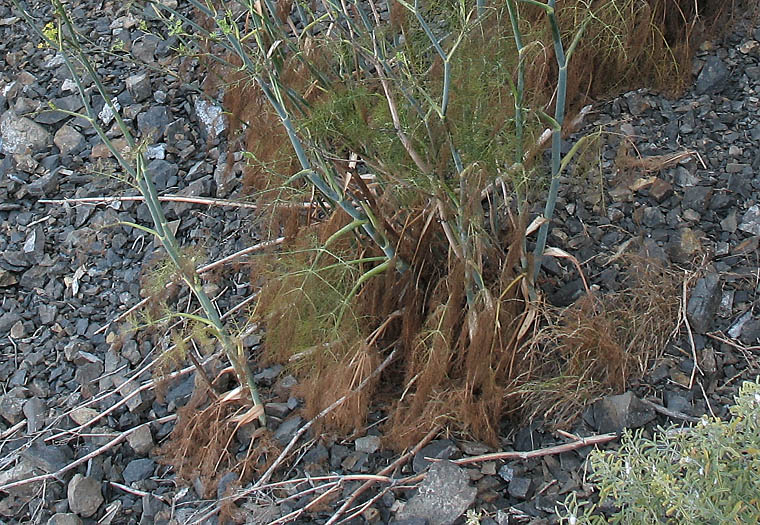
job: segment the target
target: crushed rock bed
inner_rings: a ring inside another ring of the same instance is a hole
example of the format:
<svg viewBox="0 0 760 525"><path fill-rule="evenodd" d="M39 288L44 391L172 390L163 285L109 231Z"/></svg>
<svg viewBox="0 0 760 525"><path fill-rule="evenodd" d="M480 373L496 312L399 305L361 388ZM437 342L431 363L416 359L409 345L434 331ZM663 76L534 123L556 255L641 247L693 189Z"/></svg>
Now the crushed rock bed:
<svg viewBox="0 0 760 525"><path fill-rule="evenodd" d="M212 510L236 476L227 475L214 491L199 480L189 486L177 484L173 470L160 462L155 450L174 428L177 408L188 402L196 383L190 366L169 381L163 394L157 397L147 365L170 343L148 336L119 337L124 322L113 322L143 300L141 277L159 249L143 231L111 225L119 221L148 222L147 208L138 200L113 201L106 205L42 203L125 193L117 180L95 174L86 166L110 155L80 120L58 112L35 113L49 101L75 112L82 108L60 57L17 34L22 24L5 4L0 7L0 51L8 66L0 72L0 373L0 487L37 475L45 480L0 490L0 521L10 523L191 523ZM562 190L550 244L570 252L582 262L590 284L604 292L620 288L621 269L610 259L622 244L677 267L701 268L687 307L694 345L685 335L673 341L659 367L626 394L606 398L589 407L572 431L581 436L692 420L708 413L724 417L740 382L758 375L760 317L757 312L760 223L760 28L741 24L723 40L703 47L695 60L695 86L676 101L645 90L630 92L594 107L581 134L604 128L599 177L568 176ZM124 111L141 134L157 130L156 141L148 150L149 166L161 193L214 199L239 199L241 155L234 153L230 172L219 105L200 96L196 68L181 82L153 68L177 67L171 43L139 29L137 18L116 11L115 4L80 0L73 11L94 41L125 53L99 64ZM555 505L568 491L581 490L586 447L523 459L497 459L468 463L460 460L493 452L483 445L433 437L390 474L411 479L431 467L420 487L379 493L380 483L370 488L355 504L380 496L350 523L463 523L467 507L483 513L480 523L552 523ZM288 470L277 475L299 482L244 497L238 502L248 523L268 523L289 514L299 523L325 523L358 487L399 458L383 448L378 426L385 414L372 413L368 430L343 440L306 433ZM170 201L164 204L182 243L204 249L206 262L213 262L258 242L249 208ZM275 439L283 447L304 423L298 412L299 400L289 394L296 380L275 367L257 371L257 380L271 391L269 411ZM246 270L230 268L206 286L223 313L245 305L253 291ZM532 451L572 441L533 425L520 429L504 428L503 450ZM582 294L582 283L573 267L555 261L548 268L554 305L570 304ZM626 140L631 159L674 156L677 160L655 171L615 163ZM343 479L322 509L299 513L321 491L326 492L338 475ZM259 345L261 335L251 330L243 340L248 350ZM110 125L102 99L93 96L92 103ZM42 22L50 19L49 7L38 7L34 15ZM162 31L147 9L142 15L158 34ZM175 291L177 305L188 305L187 291ZM325 487L299 497L298 493L321 483ZM430 466L429 457L445 460Z"/></svg>

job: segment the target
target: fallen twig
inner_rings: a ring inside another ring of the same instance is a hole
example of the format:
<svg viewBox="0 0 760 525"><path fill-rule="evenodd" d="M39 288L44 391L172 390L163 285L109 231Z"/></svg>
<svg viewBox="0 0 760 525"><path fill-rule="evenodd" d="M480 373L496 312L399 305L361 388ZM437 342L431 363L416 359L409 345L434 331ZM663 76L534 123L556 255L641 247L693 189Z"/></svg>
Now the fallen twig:
<svg viewBox="0 0 760 525"><path fill-rule="evenodd" d="M698 370L700 375L704 375L698 364L698 358L696 352L696 347L693 335L688 318L687 311L687 284L689 279L685 277L682 287L682 303L681 308L682 320L687 331L692 353L692 357L694 365L692 370L688 387L689 389L693 388L695 376Z"/></svg>
<svg viewBox="0 0 760 525"><path fill-rule="evenodd" d="M315 423L341 405L349 398L363 389L369 382L386 368L395 357L397 349L394 349L382 363L366 378L353 390L340 398L327 407L300 428L293 436L290 441L280 454L261 477L252 486L226 498L234 502L254 492L262 489L267 483L276 469L278 468L301 437ZM217 502L213 507L192 523L198 524L213 516L219 512L220 508L221 502Z"/></svg>
<svg viewBox="0 0 760 525"><path fill-rule="evenodd" d="M171 202L177 202L206 205L211 206L228 206L233 207L257 209L257 205L251 203L224 199L199 197L189 197L177 195L163 195L158 197L158 201ZM141 202L146 199L141 196L111 196L58 199L42 199L37 202L47 204L82 204L97 205L110 204L116 202Z"/></svg>
<svg viewBox="0 0 760 525"><path fill-rule="evenodd" d="M47 438L46 441L53 441L67 435L75 434L88 427L127 403L131 399L143 391L148 390L154 387L156 381L152 379L135 388L136 390L125 395L122 399L98 414L87 422L72 429L57 433ZM85 403L78 406L61 415L61 418L69 415L76 409L89 406L94 404L120 392L118 388L117 388L94 397ZM253 300L258 295L255 293L233 307L222 315L220 319L224 320ZM161 379L165 380L178 378L188 374L195 370L197 366L193 365L168 374ZM151 361L133 373L122 385L134 381L143 373L153 366L154 361ZM219 354L213 354L202 361L201 365L204 365ZM166 352L171 352L177 345L171 345ZM188 342L193 336L186 336L183 341Z"/></svg>
<svg viewBox="0 0 760 525"><path fill-rule="evenodd" d="M0 485L0 491L8 492L10 489L29 484L39 482L55 479L60 479L63 474L85 463L91 459L98 456L107 450L117 445L123 441L131 434L142 427L137 426L121 433L115 438L98 448L52 473L32 477L8 483L4 485ZM168 416L154 420L154 423L162 424L176 419L177 415L173 414Z"/></svg>
<svg viewBox="0 0 760 525"><path fill-rule="evenodd" d="M588 446L603 444L615 440L620 436L616 433L609 433L579 439L573 442L563 444L530 451L520 451L498 452L454 460L453 463L460 465L496 460L512 460L517 459L524 460L567 452ZM431 458L430 461L439 461L441 460Z"/></svg>
<svg viewBox="0 0 760 525"><path fill-rule="evenodd" d="M398 467L402 465L421 450L440 431L440 427L437 426L427 434L423 438L414 448L402 455L389 465L380 471L378 474L383 476L391 473ZM377 481L370 479L357 488L338 510L332 516L325 525L332 525L337 522L340 516L345 513L358 497ZM362 513L377 499L392 487L388 487L369 501L361 505L359 509L351 513L344 521L349 520Z"/></svg>
<svg viewBox="0 0 760 525"><path fill-rule="evenodd" d="M642 399L643 402L659 413L667 416L674 419L678 419L694 423L699 421L699 418L694 417L683 413L682 412L669 409L659 404L647 399Z"/></svg>

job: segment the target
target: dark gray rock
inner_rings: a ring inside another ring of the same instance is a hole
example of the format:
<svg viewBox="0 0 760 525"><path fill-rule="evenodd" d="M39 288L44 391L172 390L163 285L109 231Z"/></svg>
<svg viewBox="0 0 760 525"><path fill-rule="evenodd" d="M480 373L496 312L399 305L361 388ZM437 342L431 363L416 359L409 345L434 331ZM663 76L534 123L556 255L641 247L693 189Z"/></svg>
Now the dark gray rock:
<svg viewBox="0 0 760 525"><path fill-rule="evenodd" d="M706 333L710 328L716 315L722 295L721 290L721 282L719 274L709 274L698 280L692 292L688 302L687 310L687 314L691 329L697 333L702 334Z"/></svg>
<svg viewBox="0 0 760 525"><path fill-rule="evenodd" d="M31 268L23 273L19 281L20 286L25 289L30 290L37 288L43 288L49 277L50 267L39 265Z"/></svg>
<svg viewBox="0 0 760 525"><path fill-rule="evenodd" d="M155 53L159 43L160 43L160 39L156 36L151 34L145 34L133 42L131 51L134 56L145 63L151 63L155 61Z"/></svg>
<svg viewBox="0 0 760 525"><path fill-rule="evenodd" d="M26 401L23 408L23 412L27 420L27 432L34 433L43 428L45 421L45 416L47 408L45 401L37 397L33 397Z"/></svg>
<svg viewBox="0 0 760 525"><path fill-rule="evenodd" d="M152 179L158 191L163 191L172 186L177 184L176 176L178 172L178 166L165 160L157 159L150 162L147 167L147 172Z"/></svg>
<svg viewBox="0 0 760 525"><path fill-rule="evenodd" d="M498 473L501 478L505 481L509 483L514 479L514 473L515 475L514 469L507 465L503 465L503 466L499 468Z"/></svg>
<svg viewBox="0 0 760 525"><path fill-rule="evenodd" d="M7 336L12 326L22 318L18 313L14 312L6 312L0 316L0 338Z"/></svg>
<svg viewBox="0 0 760 525"><path fill-rule="evenodd" d="M713 191L713 188L708 186L693 186L686 189L683 196L683 208L690 208L699 212L707 209L710 203Z"/></svg>
<svg viewBox="0 0 760 525"><path fill-rule="evenodd" d="M59 185L59 180L57 170L54 170L38 178L27 185L27 190L31 196L52 196L57 192Z"/></svg>
<svg viewBox="0 0 760 525"><path fill-rule="evenodd" d="M0 416L12 425L17 423L23 419L23 407L26 400L18 394L17 388L10 392L1 396L0 397Z"/></svg>
<svg viewBox="0 0 760 525"><path fill-rule="evenodd" d="M133 459L126 467L122 473L125 483L129 485L135 482L144 480L153 475L155 468L155 462L149 458Z"/></svg>
<svg viewBox="0 0 760 525"><path fill-rule="evenodd" d="M291 412L291 408L289 407L287 403L275 402L270 403L266 403L265 408L267 414L277 417L281 419L287 416Z"/></svg>
<svg viewBox="0 0 760 525"><path fill-rule="evenodd" d="M62 155L76 154L81 150L85 143L85 137L70 125L66 124L57 131L54 136L53 141L60 151Z"/></svg>
<svg viewBox="0 0 760 525"><path fill-rule="evenodd" d="M710 56L707 59L701 71L698 76L695 89L697 94L711 94L719 92L725 85L729 77L729 71L725 63L718 56Z"/></svg>
<svg viewBox="0 0 760 525"><path fill-rule="evenodd" d="M662 212L658 207L648 207L643 210L642 221L644 225L650 228L655 228L665 223L665 216Z"/></svg>
<svg viewBox="0 0 760 525"><path fill-rule="evenodd" d="M453 441L445 439L433 441L424 447L414 456L413 463L413 469L416 473L420 473L432 463L424 458L443 459L449 459L459 451Z"/></svg>
<svg viewBox="0 0 760 525"><path fill-rule="evenodd" d="M166 106L153 106L139 114L137 118L138 128L143 137L152 135L154 141L158 141L162 138L169 123L169 118Z"/></svg>
<svg viewBox="0 0 760 525"><path fill-rule="evenodd" d="M101 490L101 483L93 478L83 476L76 473L69 483L67 491L67 495L69 507L72 511L82 517L87 518L94 515L104 500Z"/></svg>
<svg viewBox="0 0 760 525"><path fill-rule="evenodd" d="M54 473L66 466L71 460L73 453L71 449L66 445L46 445L39 443L35 443L23 452L22 456L33 464L37 468L42 470L47 473Z"/></svg>
<svg viewBox="0 0 760 525"><path fill-rule="evenodd" d="M285 445L289 442L304 420L300 416L296 415L284 420L274 433L274 439L278 441L280 444Z"/></svg>
<svg viewBox="0 0 760 525"><path fill-rule="evenodd" d="M317 464L321 464L327 461L329 457L329 452L323 443L319 442L313 447L304 455L302 460L304 465Z"/></svg>
<svg viewBox="0 0 760 525"><path fill-rule="evenodd" d="M469 484L469 477L463 469L451 462L446 460L435 463L431 466L425 478L421 483L415 495L409 500L396 517L400 520L407 519L414 517L423 518L434 524L443 525L451 525L474 502L477 490Z"/></svg>
<svg viewBox="0 0 760 525"><path fill-rule="evenodd" d="M137 455L147 455L153 447L154 443L149 424L146 423L140 426L134 431L127 436L127 442Z"/></svg>
<svg viewBox="0 0 760 525"><path fill-rule="evenodd" d="M55 107L66 111L77 112L83 108L83 103L81 97L77 94L67 96L55 99L52 102ZM49 125L56 124L70 118L70 115L61 111L51 110L46 110L39 113L34 119L37 123Z"/></svg>
<svg viewBox="0 0 760 525"><path fill-rule="evenodd" d="M652 407L645 404L630 391L623 394L607 397L596 402L583 416L589 423L601 433L619 432L626 428L634 429L640 427L654 419L655 413Z"/></svg>
<svg viewBox="0 0 760 525"><path fill-rule="evenodd" d="M756 346L760 341L760 319L750 319L742 326L741 331L740 339L743 344L750 346Z"/></svg>
<svg viewBox="0 0 760 525"><path fill-rule="evenodd" d="M82 525L82 521L76 514L70 513L56 513L48 519L47 525Z"/></svg>
<svg viewBox="0 0 760 525"><path fill-rule="evenodd" d="M508 492L510 496L517 499L524 500L529 497L532 487L532 479L524 477L514 477L509 483L508 488Z"/></svg>
<svg viewBox="0 0 760 525"><path fill-rule="evenodd" d="M147 73L143 72L138 74L129 76L126 80L126 86L127 90L132 96L135 102L141 102L151 97L153 93L150 78Z"/></svg>

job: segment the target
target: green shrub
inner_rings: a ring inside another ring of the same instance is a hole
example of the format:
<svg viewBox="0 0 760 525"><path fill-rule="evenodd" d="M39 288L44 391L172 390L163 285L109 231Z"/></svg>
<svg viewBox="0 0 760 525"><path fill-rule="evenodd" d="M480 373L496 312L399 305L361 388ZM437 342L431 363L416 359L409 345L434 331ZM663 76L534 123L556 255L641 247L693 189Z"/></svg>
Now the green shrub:
<svg viewBox="0 0 760 525"><path fill-rule="evenodd" d="M673 427L657 432L653 439L644 438L641 432L625 434L620 449L613 452L594 451L590 458L593 471L591 479L599 489L600 502L608 498L620 509L608 518L600 516L598 504L578 501L573 494L564 502L564 510L560 513L564 523L579 524L616 523L635 524L678 523L721 524L726 523L747 524L760 522L760 383L745 382L736 398L736 404L730 410L733 417L729 422L705 417L692 428Z"/></svg>

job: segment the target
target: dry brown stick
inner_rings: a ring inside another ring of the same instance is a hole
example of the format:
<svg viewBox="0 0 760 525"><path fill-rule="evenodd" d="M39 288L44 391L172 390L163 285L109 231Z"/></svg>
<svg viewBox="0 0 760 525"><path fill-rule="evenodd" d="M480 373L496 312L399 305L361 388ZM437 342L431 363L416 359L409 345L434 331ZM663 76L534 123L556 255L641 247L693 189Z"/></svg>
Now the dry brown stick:
<svg viewBox="0 0 760 525"><path fill-rule="evenodd" d="M265 241L241 250L219 260L204 266L198 267L196 272L200 275L204 274L237 258L264 249L281 244L285 239L281 237L270 241ZM96 335L105 331L111 325L119 322L128 316L128 315L144 305L150 300L150 297L146 297L111 321L99 328L95 333Z"/></svg>
<svg viewBox="0 0 760 525"><path fill-rule="evenodd" d="M648 399L642 399L643 402L659 413L665 415L674 419L678 419L683 420L694 423L699 421L699 418L687 415L679 411L672 410L665 407Z"/></svg>
<svg viewBox="0 0 760 525"><path fill-rule="evenodd" d="M97 335L103 332L108 329L108 327L115 323L117 323L121 321L131 314L131 313L145 305L150 299L150 297L146 297L131 307L111 321L104 325L99 328L94 334Z"/></svg>
<svg viewBox="0 0 760 525"><path fill-rule="evenodd" d="M211 206L226 206L256 209L259 207L255 204L224 199L199 197L188 197L168 194L168 195L159 196L158 200L164 202L177 202L206 205ZM93 205L108 204L115 202L123 202L136 201L141 202L146 199L142 196L132 196L110 197L105 196L101 197L94 197L59 199L45 199L37 201L44 204L89 204Z"/></svg>
<svg viewBox="0 0 760 525"><path fill-rule="evenodd" d="M131 434L141 427L137 426L121 433L117 437L86 455L78 459L59 469L55 472L24 479L5 484L0 486L0 491L8 492L10 489L29 484L54 479L58 479L67 472L98 456L107 450L119 444ZM177 414L174 414L152 421L161 424L171 421L177 418Z"/></svg>
<svg viewBox="0 0 760 525"><path fill-rule="evenodd" d="M353 390L340 398L327 407L300 428L293 436L290 441L268 469L257 481L254 485L228 498L234 502L245 496L261 489L269 480L274 472L286 458L289 453L304 433L317 421L324 417L342 404L349 398L363 389L370 381L384 370L395 357L397 351L395 348L382 363L366 378ZM217 502L213 507L199 518L194 521L193 524L198 524L216 514L220 509L220 502Z"/></svg>
<svg viewBox="0 0 760 525"><path fill-rule="evenodd" d="M328 483L327 486L331 485L328 490L321 494L313 500L303 507L295 510L286 515L281 517L273 521L268 525L279 525L296 519L296 518L327 497L341 486L341 482L339 481ZM314 487L314 491L325 486L320 487Z"/></svg>
<svg viewBox="0 0 760 525"><path fill-rule="evenodd" d="M257 490L264 490L273 489L289 485L318 481L332 481L339 480L343 482L348 481L365 481L369 479L375 479L380 482L391 482L390 478L384 476L372 474L359 474L341 475L335 474L333 475L329 475L315 476L296 478L275 482L260 486Z"/></svg>
<svg viewBox="0 0 760 525"><path fill-rule="evenodd" d="M265 241L241 250L217 261L201 267L197 269L198 274L206 273L235 259L251 253L282 244L284 237L280 237L270 241Z"/></svg>
<svg viewBox="0 0 760 525"><path fill-rule="evenodd" d="M579 439L573 442L530 451L520 451L498 452L454 460L453 463L461 465L494 460L511 460L516 459L525 460L533 458L559 454L588 446L603 444L615 440L620 436L616 433L609 433ZM431 458L430 461L439 461L441 460Z"/></svg>
<svg viewBox="0 0 760 525"><path fill-rule="evenodd" d="M9 437L22 428L26 425L26 420L22 420L17 423L11 427L0 433L0 440L3 440Z"/></svg>
<svg viewBox="0 0 760 525"><path fill-rule="evenodd" d="M79 432L121 407L138 394L153 387L156 381L152 379L138 387L135 391L129 393L116 403L94 417L85 423L73 429L58 433L46 439L46 441L52 441L61 437ZM87 402L61 415L61 417L65 417L78 408L86 407L118 393L118 387L113 390L102 394L91 399ZM236 305L220 317L223 320L228 317L258 296L256 292ZM168 374L163 379L174 379L190 373L197 368L190 366ZM153 366L154 362L153 360L136 371L126 380L124 384L134 381L138 377ZM204 365L216 356L216 353L203 360L201 364ZM173 345L166 350L170 353L177 345ZM188 342L192 336L186 336L183 341Z"/></svg>
<svg viewBox="0 0 760 525"><path fill-rule="evenodd" d="M402 455L393 462L378 473L380 475L385 475L391 473L398 467L402 465L421 450L440 431L440 427L436 426L422 438L422 440L411 450ZM375 480L368 480L355 490L339 509L332 516L325 525L333 525L347 510L361 494L374 484ZM366 509L362 508L359 511L352 513L352 515L346 518L347 520L361 513Z"/></svg>
<svg viewBox="0 0 760 525"><path fill-rule="evenodd" d="M696 373L698 370L701 376L704 374L698 365L698 358L696 352L696 347L692 331L687 314L687 288L688 278L685 278L682 287L682 296L681 311L683 324L686 328L692 352L692 356L694 364L690 378L689 385L689 390L693 386Z"/></svg>

